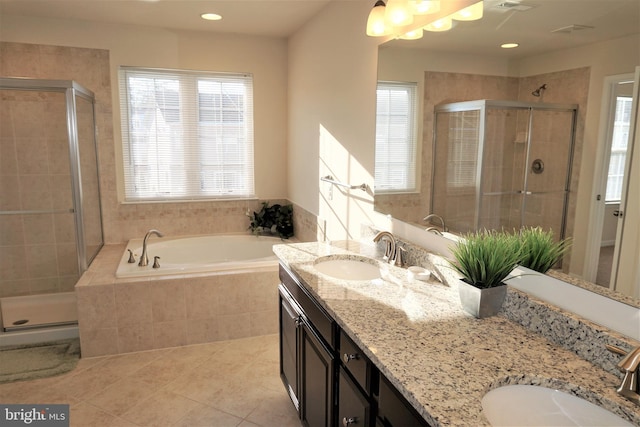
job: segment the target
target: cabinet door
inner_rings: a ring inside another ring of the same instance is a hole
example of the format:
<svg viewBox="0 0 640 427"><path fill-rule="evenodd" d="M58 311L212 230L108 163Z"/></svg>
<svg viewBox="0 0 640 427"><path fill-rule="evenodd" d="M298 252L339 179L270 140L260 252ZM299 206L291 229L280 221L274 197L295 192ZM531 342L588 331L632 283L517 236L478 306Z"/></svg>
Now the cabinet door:
<svg viewBox="0 0 640 427"><path fill-rule="evenodd" d="M299 396L298 379L297 356L297 351L299 343L298 336L298 325L300 321L300 315L288 300L289 298L286 293L286 290L280 289L280 323L279 327L280 343L280 376L291 399L296 409L299 410Z"/></svg>
<svg viewBox="0 0 640 427"><path fill-rule="evenodd" d="M339 371L338 388L338 407L337 412L338 426L349 427L369 427L371 424L370 405L365 396L361 393L359 389L349 377L344 368L340 367Z"/></svg>
<svg viewBox="0 0 640 427"><path fill-rule="evenodd" d="M379 385L378 408L378 416L383 425L387 427L429 427L429 425L410 405L400 394L395 388L385 377L381 376Z"/></svg>
<svg viewBox="0 0 640 427"><path fill-rule="evenodd" d="M333 377L335 362L335 358L315 334L306 322L302 322L300 330L302 338L300 371L301 379L301 395L302 399L300 411L303 425L311 427L333 427L333 410L334 382Z"/></svg>

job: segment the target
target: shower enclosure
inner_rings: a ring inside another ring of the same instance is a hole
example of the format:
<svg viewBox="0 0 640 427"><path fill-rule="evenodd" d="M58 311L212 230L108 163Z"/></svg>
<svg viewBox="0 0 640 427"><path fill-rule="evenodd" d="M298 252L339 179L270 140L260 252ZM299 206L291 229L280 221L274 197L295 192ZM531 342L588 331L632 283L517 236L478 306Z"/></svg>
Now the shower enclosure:
<svg viewBox="0 0 640 427"><path fill-rule="evenodd" d="M447 227L452 231L461 233L482 229L517 229L523 226L540 226L544 229L553 231L556 238L565 238L577 105L566 105L485 100L477 100L442 105L435 108L434 141L431 211L445 218Z"/></svg>
<svg viewBox="0 0 640 427"><path fill-rule="evenodd" d="M19 78L0 78L0 304L1 314L0 345L11 333L26 329L57 326L77 323L75 303L74 285L103 245L103 240L94 110L94 94L73 81L42 80Z"/></svg>

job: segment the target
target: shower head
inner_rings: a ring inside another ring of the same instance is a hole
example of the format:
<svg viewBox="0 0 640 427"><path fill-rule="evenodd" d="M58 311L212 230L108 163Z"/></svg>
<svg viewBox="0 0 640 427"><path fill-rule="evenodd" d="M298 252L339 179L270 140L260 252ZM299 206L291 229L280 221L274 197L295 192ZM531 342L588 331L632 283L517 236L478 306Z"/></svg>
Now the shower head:
<svg viewBox="0 0 640 427"><path fill-rule="evenodd" d="M538 88L532 92L532 96L533 95L537 97L540 97L542 93L546 90L547 86L545 83Z"/></svg>

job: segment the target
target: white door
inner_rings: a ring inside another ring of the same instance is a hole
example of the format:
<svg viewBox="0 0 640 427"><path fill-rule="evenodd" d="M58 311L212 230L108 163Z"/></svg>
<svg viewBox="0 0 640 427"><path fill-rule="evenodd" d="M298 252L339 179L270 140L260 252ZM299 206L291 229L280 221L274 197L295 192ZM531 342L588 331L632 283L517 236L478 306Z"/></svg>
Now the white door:
<svg viewBox="0 0 640 427"><path fill-rule="evenodd" d="M630 296L640 298L640 147L640 111L638 104L640 93L640 67L636 67L634 82L632 109L625 169L618 221L610 288Z"/></svg>

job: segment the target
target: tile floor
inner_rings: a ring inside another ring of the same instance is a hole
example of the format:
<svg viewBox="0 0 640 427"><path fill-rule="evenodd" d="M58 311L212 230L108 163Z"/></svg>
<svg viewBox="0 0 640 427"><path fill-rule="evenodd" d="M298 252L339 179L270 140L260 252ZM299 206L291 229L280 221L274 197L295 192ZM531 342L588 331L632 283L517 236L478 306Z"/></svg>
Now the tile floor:
<svg viewBox="0 0 640 427"><path fill-rule="evenodd" d="M234 426L247 427L274 427L301 426L278 374L278 335L264 336L168 349L82 359L73 371L56 377L0 385L0 403L52 404L61 403L70 404L70 425L81 427L153 427L157 426L218 427Z"/></svg>

